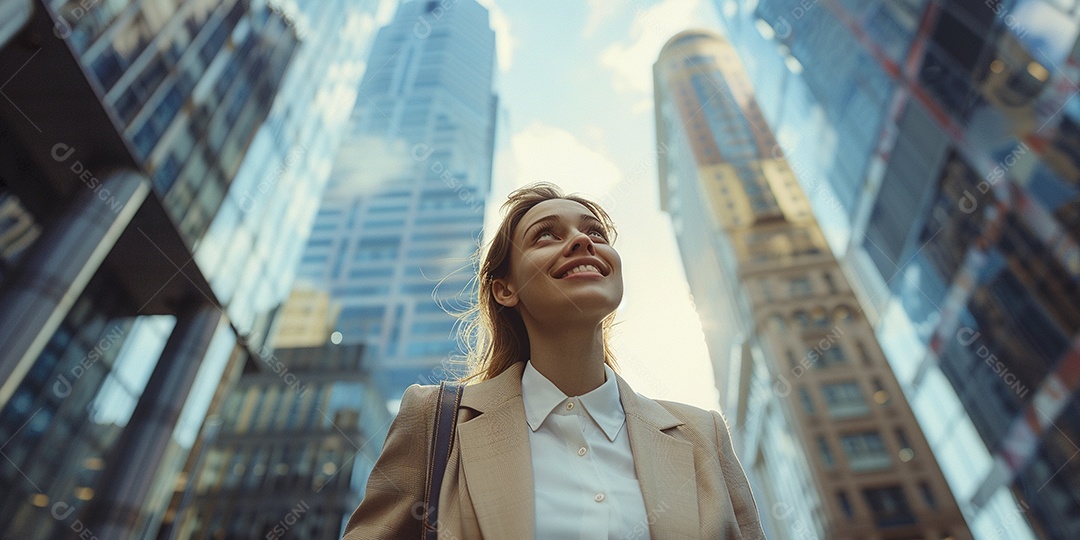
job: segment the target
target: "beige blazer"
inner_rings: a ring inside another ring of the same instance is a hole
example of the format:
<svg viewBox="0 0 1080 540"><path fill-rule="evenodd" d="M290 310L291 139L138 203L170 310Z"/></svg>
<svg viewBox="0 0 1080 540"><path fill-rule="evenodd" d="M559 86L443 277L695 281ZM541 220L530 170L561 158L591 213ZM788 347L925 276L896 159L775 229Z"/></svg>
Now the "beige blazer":
<svg viewBox="0 0 1080 540"><path fill-rule="evenodd" d="M679 403L651 400L635 393L621 376L616 374L635 466L647 512L647 522L641 523L628 538L679 539L765 539L747 478L733 450L726 422L719 413ZM461 400L457 431L441 489L438 517L439 539L532 539L534 534L534 491L528 427L521 392L524 362L519 362L492 379L465 387ZM376 539L421 539L425 476L439 386L414 384L406 390L382 451L369 478L364 498L346 526L345 540Z"/></svg>

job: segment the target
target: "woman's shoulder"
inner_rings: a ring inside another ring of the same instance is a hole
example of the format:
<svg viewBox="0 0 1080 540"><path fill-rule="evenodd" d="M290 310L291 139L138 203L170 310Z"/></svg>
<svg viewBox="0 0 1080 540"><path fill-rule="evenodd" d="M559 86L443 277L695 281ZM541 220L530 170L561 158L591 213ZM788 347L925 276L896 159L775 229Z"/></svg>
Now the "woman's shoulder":
<svg viewBox="0 0 1080 540"><path fill-rule="evenodd" d="M406 388L401 399L398 414L416 414L418 410L431 409L436 405L440 388L440 385L423 385L415 383Z"/></svg>
<svg viewBox="0 0 1080 540"><path fill-rule="evenodd" d="M719 415L720 413L716 411L706 409L685 403L667 400L663 400L653 399L653 401L662 406L679 419L685 421L703 422L712 423L714 415Z"/></svg>
<svg viewBox="0 0 1080 540"><path fill-rule="evenodd" d="M666 400L652 400L663 407L674 416L694 430L709 438L714 440L721 431L726 435L728 431L726 419L721 412L707 409L684 403Z"/></svg>
<svg viewBox="0 0 1080 540"><path fill-rule="evenodd" d="M434 422L434 414L440 386L436 385L411 384L403 393L394 421L402 430L411 433L427 433Z"/></svg>

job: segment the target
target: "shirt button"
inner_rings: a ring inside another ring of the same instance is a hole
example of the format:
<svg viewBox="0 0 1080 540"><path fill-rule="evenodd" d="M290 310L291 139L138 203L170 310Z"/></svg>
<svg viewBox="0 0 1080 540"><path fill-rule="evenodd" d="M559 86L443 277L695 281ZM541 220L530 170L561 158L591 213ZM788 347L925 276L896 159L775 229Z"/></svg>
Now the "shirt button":
<svg viewBox="0 0 1080 540"><path fill-rule="evenodd" d="M574 408L574 404L573 402L569 402L568 404L567 402L566 408L567 410L571 410Z"/></svg>
<svg viewBox="0 0 1080 540"><path fill-rule="evenodd" d="M586 454L587 450L587 448L585 447L581 447L577 452L579 456L583 456Z"/></svg>
<svg viewBox="0 0 1080 540"><path fill-rule="evenodd" d="M594 500L597 502L601 502L605 499L605 495L603 493L599 493L595 495Z"/></svg>

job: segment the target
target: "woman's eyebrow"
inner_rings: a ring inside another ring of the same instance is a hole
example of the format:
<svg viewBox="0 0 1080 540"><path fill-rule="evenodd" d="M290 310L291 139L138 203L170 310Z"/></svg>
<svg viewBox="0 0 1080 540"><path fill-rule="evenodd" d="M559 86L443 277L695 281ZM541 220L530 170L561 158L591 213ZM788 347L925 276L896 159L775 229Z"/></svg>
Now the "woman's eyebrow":
<svg viewBox="0 0 1080 540"><path fill-rule="evenodd" d="M587 214L583 214L581 215L581 219L584 223L584 221L592 221L597 223L598 224L603 225L601 221L599 219L592 215Z"/></svg>
<svg viewBox="0 0 1080 540"><path fill-rule="evenodd" d="M523 233L523 238L528 238L530 230L541 224L553 221L557 221L560 217L557 215L548 215L533 222Z"/></svg>

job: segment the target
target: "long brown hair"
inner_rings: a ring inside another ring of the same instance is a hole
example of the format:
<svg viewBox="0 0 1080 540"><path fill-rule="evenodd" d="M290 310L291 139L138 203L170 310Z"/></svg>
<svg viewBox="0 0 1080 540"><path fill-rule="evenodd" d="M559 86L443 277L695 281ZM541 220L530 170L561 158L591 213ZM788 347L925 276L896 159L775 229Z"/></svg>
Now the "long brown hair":
<svg viewBox="0 0 1080 540"><path fill-rule="evenodd" d="M516 309L503 306L495 300L492 290L493 281L509 275L514 232L519 222L528 211L541 202L554 199L563 199L576 202L584 206L600 220L611 243L615 241L616 231L610 216L597 203L575 194L565 195L559 187L551 183L537 182L513 191L501 207L504 217L485 253L482 246L473 257L477 264L477 300L464 312L458 313L458 336L465 348L466 375L460 377L456 382L467 382L473 379L490 380L517 362L525 362L530 356L529 338L523 320ZM609 340L615 316L613 312L602 321L605 363L617 372L620 370L612 351Z"/></svg>

